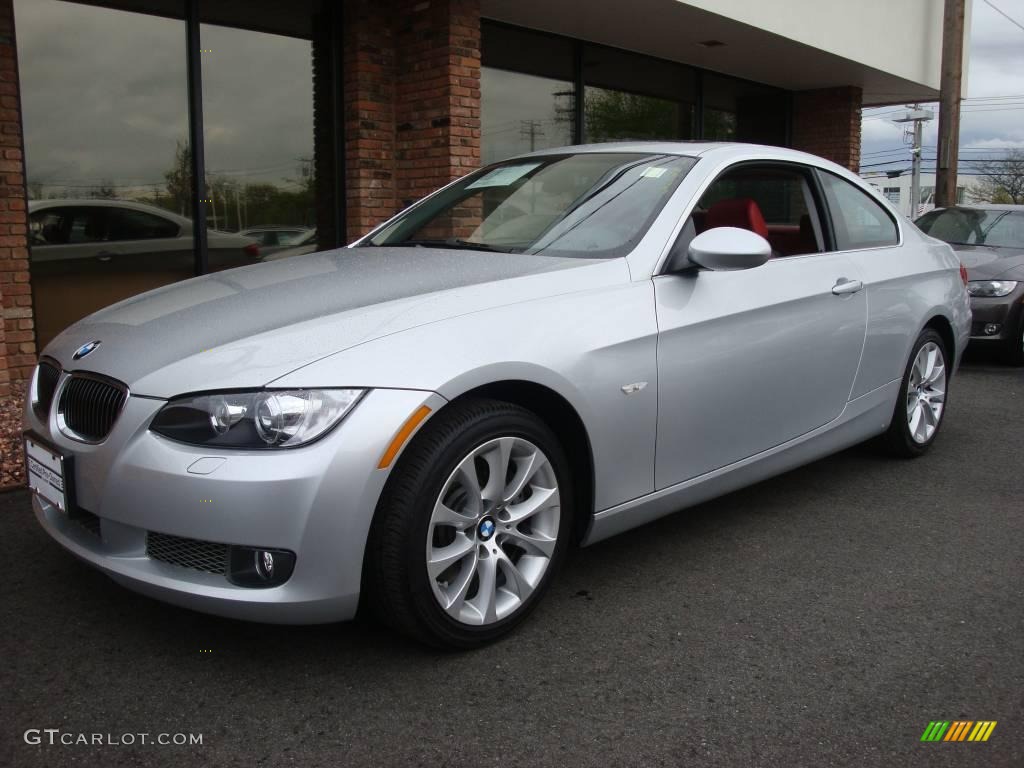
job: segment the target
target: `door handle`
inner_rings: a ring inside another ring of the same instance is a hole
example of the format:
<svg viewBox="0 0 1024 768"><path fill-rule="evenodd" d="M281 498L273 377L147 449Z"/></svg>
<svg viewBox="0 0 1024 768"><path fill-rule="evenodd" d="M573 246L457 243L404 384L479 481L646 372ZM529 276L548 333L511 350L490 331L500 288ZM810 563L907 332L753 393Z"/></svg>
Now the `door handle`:
<svg viewBox="0 0 1024 768"><path fill-rule="evenodd" d="M845 278L839 278L832 288L832 294L839 296L848 295L856 293L863 289L863 283L858 280L852 280Z"/></svg>
<svg viewBox="0 0 1024 768"><path fill-rule="evenodd" d="M102 262L108 262L112 260L113 253L105 251L101 251L96 254L95 257L96 260Z"/></svg>

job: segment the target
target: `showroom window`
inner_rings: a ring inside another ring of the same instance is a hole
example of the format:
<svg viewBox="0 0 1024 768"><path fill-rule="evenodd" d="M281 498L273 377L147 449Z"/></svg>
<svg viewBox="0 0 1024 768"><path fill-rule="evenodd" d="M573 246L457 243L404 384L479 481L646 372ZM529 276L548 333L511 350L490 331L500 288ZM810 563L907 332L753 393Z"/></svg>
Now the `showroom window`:
<svg viewBox="0 0 1024 768"><path fill-rule="evenodd" d="M703 137L710 140L737 141L783 146L788 143L789 98L787 92L767 86L711 73L703 73L702 79L703 119L704 126Z"/></svg>
<svg viewBox="0 0 1024 768"><path fill-rule="evenodd" d="M760 84L719 75L679 63L487 20L482 22L481 144L484 163L495 162L533 149L621 140L667 140L706 139L787 145L789 133L790 98L787 92Z"/></svg>
<svg viewBox="0 0 1024 768"><path fill-rule="evenodd" d="M189 215L191 173L176 160L189 149L184 20L50 0L17 0L15 5L29 200L29 244L37 339L40 349L70 323L107 305L143 291L194 275L190 231L164 239L142 238L135 243L115 242L109 236L108 225L123 200L156 217ZM183 259L166 251L173 246L188 256Z"/></svg>
<svg viewBox="0 0 1024 768"><path fill-rule="evenodd" d="M481 111L481 156L484 164L535 150L572 144L574 140L575 91L573 86L574 50L570 40L540 33L485 22L482 26ZM522 56L524 50L529 50L530 56Z"/></svg>
<svg viewBox="0 0 1024 768"><path fill-rule="evenodd" d="M694 118L697 88L695 71L678 64L602 46L585 45L582 56L582 75L584 86L584 113L583 140L588 143L622 140L677 140L694 138L695 132Z"/></svg>
<svg viewBox="0 0 1024 768"><path fill-rule="evenodd" d="M284 7L275 0L215 4L206 0L119 0L96 5L62 0L15 0L29 207L29 257L37 339L40 349L69 324L111 303L200 273L315 250L316 197L314 187L312 36L320 0L294 0ZM197 195L193 182L198 168L205 182ZM194 136L202 136L200 152L193 153ZM267 233L288 232L282 239Z"/></svg>

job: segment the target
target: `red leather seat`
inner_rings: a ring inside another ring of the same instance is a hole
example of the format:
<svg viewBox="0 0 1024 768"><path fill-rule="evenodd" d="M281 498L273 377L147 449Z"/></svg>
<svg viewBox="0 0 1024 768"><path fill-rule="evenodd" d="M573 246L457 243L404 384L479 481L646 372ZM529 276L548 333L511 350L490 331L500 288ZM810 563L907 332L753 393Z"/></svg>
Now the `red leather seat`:
<svg viewBox="0 0 1024 768"><path fill-rule="evenodd" d="M749 230L767 239L769 235L768 229L759 207L753 199L747 198L734 198L720 201L712 205L706 213L706 228L711 229L719 227L734 227Z"/></svg>

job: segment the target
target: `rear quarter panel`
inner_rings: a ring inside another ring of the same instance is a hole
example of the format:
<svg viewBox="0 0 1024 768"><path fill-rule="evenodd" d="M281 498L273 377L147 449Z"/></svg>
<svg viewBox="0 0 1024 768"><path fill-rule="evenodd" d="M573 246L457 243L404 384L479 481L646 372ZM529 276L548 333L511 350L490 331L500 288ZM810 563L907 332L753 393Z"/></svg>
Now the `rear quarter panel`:
<svg viewBox="0 0 1024 768"><path fill-rule="evenodd" d="M868 290L868 329L861 363L851 396L851 400L903 376L912 346L923 327L935 316L945 317L951 324L956 340L955 361L959 361L970 334L970 303L959 273L959 261L949 246L921 235L910 223L900 222L904 232L904 243L901 247L851 252Z"/></svg>

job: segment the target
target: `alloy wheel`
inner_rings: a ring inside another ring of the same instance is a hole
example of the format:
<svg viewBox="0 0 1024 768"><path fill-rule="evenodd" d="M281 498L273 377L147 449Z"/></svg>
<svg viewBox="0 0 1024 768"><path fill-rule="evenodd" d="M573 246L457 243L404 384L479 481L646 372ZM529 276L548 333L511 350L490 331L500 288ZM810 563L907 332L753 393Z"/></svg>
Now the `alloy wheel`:
<svg viewBox="0 0 1024 768"><path fill-rule="evenodd" d="M433 594L442 609L461 624L488 625L506 618L523 605L541 581L550 564L557 545L561 512L557 476L548 458L534 443L519 437L506 436L486 441L462 459L445 483L435 503L427 531L426 566Z"/></svg>
<svg viewBox="0 0 1024 768"><path fill-rule="evenodd" d="M930 441L939 425L944 408L947 380L944 356L939 346L934 342L929 341L921 347L916 356L912 367L907 389L907 416L910 435L915 442L922 445Z"/></svg>

